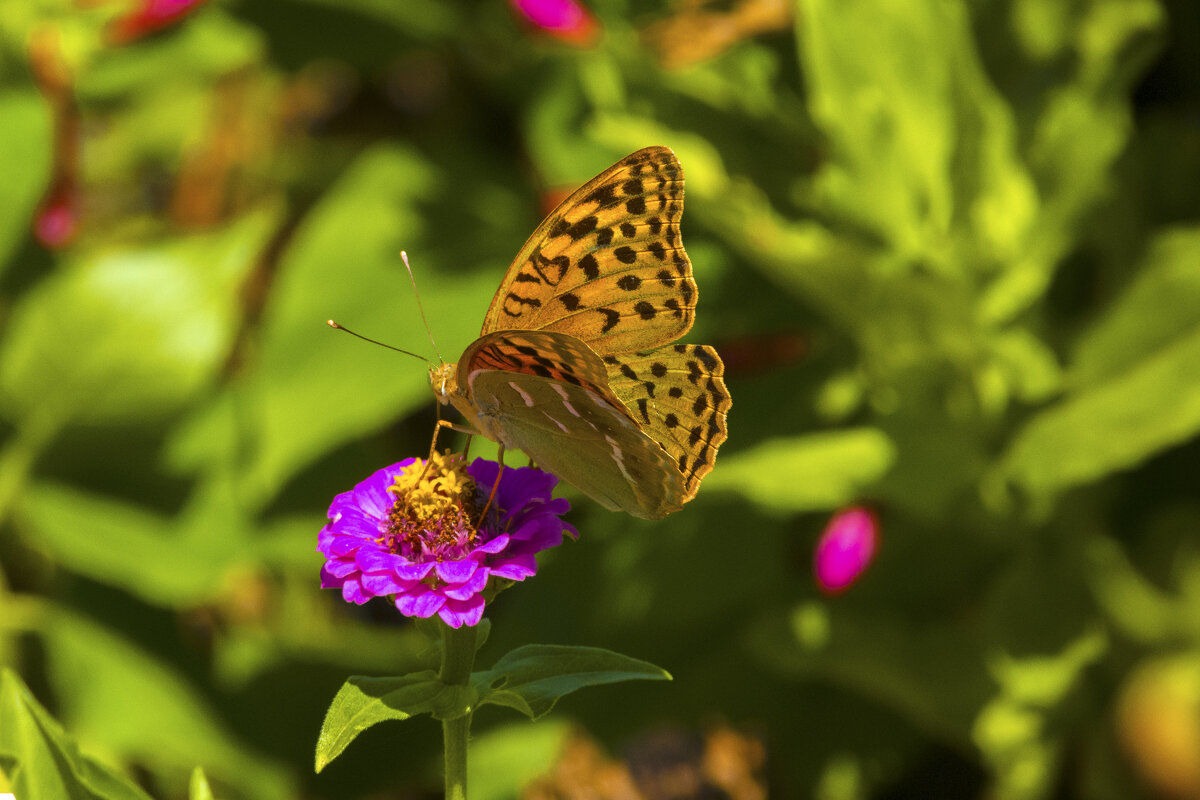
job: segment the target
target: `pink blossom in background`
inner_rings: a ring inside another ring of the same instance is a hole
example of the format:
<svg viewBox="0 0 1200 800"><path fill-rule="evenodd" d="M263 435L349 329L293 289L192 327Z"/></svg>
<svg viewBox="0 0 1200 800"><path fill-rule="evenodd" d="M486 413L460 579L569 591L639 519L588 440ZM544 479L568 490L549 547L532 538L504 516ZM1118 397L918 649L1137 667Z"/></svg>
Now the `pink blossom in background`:
<svg viewBox="0 0 1200 800"><path fill-rule="evenodd" d="M511 0L512 7L529 22L544 32L566 42L579 46L586 46L593 43L598 33L598 24L589 11L576 0Z"/></svg>
<svg viewBox="0 0 1200 800"><path fill-rule="evenodd" d="M47 195L37 213L34 223L34 234L38 241L44 246L50 249L62 248L74 238L77 228L76 192L72 182L58 182Z"/></svg>
<svg viewBox="0 0 1200 800"><path fill-rule="evenodd" d="M822 533L817 543L814 558L814 572L820 590L826 594L837 594L849 588L866 570L873 560L878 546L878 522L871 510L858 506L852 506L836 513Z"/></svg>

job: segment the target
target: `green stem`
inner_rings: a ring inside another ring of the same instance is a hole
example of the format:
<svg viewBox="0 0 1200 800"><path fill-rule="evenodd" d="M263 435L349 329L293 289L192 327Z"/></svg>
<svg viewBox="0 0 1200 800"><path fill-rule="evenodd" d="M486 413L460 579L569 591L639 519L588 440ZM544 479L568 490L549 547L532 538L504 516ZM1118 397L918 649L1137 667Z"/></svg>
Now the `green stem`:
<svg viewBox="0 0 1200 800"><path fill-rule="evenodd" d="M445 800L467 800L467 754L471 713L458 718L443 721L443 735L445 770ZM443 658L439 678L446 685L468 685L475 656L477 630L466 626L457 629L443 626Z"/></svg>

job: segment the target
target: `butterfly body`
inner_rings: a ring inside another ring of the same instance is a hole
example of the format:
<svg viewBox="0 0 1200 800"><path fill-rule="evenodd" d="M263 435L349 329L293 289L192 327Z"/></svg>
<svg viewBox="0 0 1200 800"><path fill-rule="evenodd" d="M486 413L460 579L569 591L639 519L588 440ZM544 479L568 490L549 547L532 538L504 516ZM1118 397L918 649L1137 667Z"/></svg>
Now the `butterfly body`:
<svg viewBox="0 0 1200 800"><path fill-rule="evenodd" d="M677 228L682 210L682 170L670 149L653 146L629 155L574 192L535 230L510 267L486 315L481 337L469 346L457 364L444 364L430 371L431 386L441 402L455 406L477 432L510 449L518 449L607 508L654 519L678 510L692 498L726 436L725 415L731 402L723 381L723 365L713 348L673 343L692 326L697 292Z"/></svg>

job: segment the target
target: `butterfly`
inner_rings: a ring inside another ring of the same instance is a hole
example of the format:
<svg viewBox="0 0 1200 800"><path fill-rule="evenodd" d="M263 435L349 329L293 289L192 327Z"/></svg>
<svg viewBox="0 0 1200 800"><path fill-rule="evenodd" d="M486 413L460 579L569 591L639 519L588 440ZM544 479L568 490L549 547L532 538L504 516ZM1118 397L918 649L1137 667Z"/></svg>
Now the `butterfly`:
<svg viewBox="0 0 1200 800"><path fill-rule="evenodd" d="M510 265L484 319L481 334L456 362L431 368L429 381L440 403L453 405L469 423L468 430L498 442L502 449L522 449L537 465L570 483L604 507L652 520L680 510L696 493L727 436L726 416L732 401L723 381L724 365L715 350L709 346L674 343L692 327L697 295L691 264L679 237L684 184L681 166L670 148L645 148L623 158L568 196L534 231Z"/></svg>

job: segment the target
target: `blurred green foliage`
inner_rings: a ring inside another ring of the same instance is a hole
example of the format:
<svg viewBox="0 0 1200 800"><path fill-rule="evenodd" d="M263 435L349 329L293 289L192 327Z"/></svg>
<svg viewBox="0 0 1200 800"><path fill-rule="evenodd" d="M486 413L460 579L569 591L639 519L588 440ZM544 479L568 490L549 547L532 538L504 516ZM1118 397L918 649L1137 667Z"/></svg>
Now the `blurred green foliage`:
<svg viewBox="0 0 1200 800"><path fill-rule="evenodd" d="M727 360L731 435L697 499L657 524L604 512L567 487L581 539L543 557L539 576L497 599L488 653L530 643L599 645L665 666L676 681L594 689L566 698L544 722L520 723L490 708L477 714L473 792L503 798L548 767L575 723L616 753L649 730L726 723L763 739L771 797L898 798L1200 797L1200 700L1200 181L1200 14L1191 0L824 0L590 4L602 35L588 48L559 42L523 22L505 1L213 0L156 34L118 46L106 33L126 4L39 0L0 6L0 654L0 780L36 796L250 798L435 795L440 735L427 718L375 727L318 776L312 758L325 706L349 674L396 674L421 661L424 639L387 607L356 609L318 588L316 537L329 501L383 464L426 452L434 418L424 365L330 332L327 317L410 350L429 351L399 251L408 251L441 354L451 361L473 337L508 261L547 209L546 199L647 144L674 147L689 178L684 233L702 295L691 342L715 344ZM848 594L823 598L811 578L811 547L830 513L852 502L871 504L883 524L878 562ZM64 201L76 230L48 248L32 232L52 200Z"/></svg>

